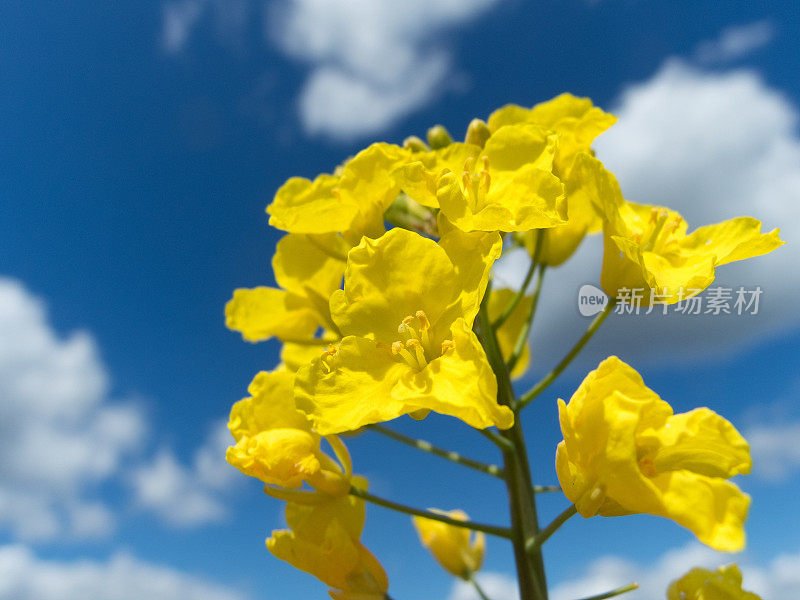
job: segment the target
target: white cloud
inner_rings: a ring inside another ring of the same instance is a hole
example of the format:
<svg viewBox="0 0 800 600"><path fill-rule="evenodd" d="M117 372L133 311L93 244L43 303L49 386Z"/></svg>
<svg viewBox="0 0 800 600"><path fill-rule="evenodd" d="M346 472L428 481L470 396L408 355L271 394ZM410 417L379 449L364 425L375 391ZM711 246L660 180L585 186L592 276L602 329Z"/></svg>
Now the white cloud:
<svg viewBox="0 0 800 600"><path fill-rule="evenodd" d="M113 526L113 517L106 507L86 497L86 490L107 481L118 469L124 457L138 446L144 431L144 421L136 407L107 401L107 374L97 355L94 341L86 332L77 332L64 339L60 338L48 322L45 307L18 282L0 277L0 451L0 526L21 539L40 539L67 536L85 537L108 534Z"/></svg>
<svg viewBox="0 0 800 600"><path fill-rule="evenodd" d="M763 289L758 315L699 316L669 315L611 317L587 349L583 365L594 363L612 351L640 366L647 362L708 360L739 351L770 336L790 331L800 324L796 295L800 285L800 272L790 266L800 262L800 145L797 109L778 91L769 87L751 69L712 74L671 59L650 80L625 88L615 110L620 121L596 141L597 155L616 175L627 198L635 202L668 206L682 212L692 228L741 215L752 215L763 220L766 231L779 226L787 244L770 255L720 267L715 285ZM599 235L586 241L573 260L547 273L538 312L544 317L533 322L534 349L547 348L548 357L561 357L590 322L577 311L577 291L582 284L599 282L603 246ZM519 279L527 267L517 256L504 267L504 275Z"/></svg>
<svg viewBox="0 0 800 600"><path fill-rule="evenodd" d="M754 464L753 473L758 476L773 481L782 481L797 473L800 469L800 423L796 422L790 422L773 425L760 425L750 428L746 433L746 438L749 442Z"/></svg>
<svg viewBox="0 0 800 600"><path fill-rule="evenodd" d="M451 44L447 39L458 26L478 18L500 0L310 0L281 0L272 4L264 4L265 36L290 58L308 66L309 72L299 94L297 106L301 122L307 133L342 140L349 140L381 132L403 117L424 106L442 92L454 89L462 79L454 69ZM167 0L162 9L161 47L173 55L181 54L200 23L212 25L217 40L229 47L241 46L247 34L247 26L255 9L251 0Z"/></svg>
<svg viewBox="0 0 800 600"><path fill-rule="evenodd" d="M504 573L486 572L479 574L476 578L481 588L489 599L496 600L518 600L519 594L516 579ZM479 595L471 584L458 580L454 583L447 600L480 600Z"/></svg>
<svg viewBox="0 0 800 600"><path fill-rule="evenodd" d="M695 56L699 62L706 64L717 64L732 61L743 57L752 52L769 44L774 38L776 33L774 24L770 20L766 19L738 26L733 26L723 29L718 38L700 43L696 48Z"/></svg>
<svg viewBox="0 0 800 600"><path fill-rule="evenodd" d="M239 593L225 589L206 580L157 565L147 563L125 553L117 553L105 562L84 560L68 562L40 559L24 546L14 545L0 547L0 600L140 600L144 598L151 600L241 600L245 597Z"/></svg>
<svg viewBox="0 0 800 600"><path fill-rule="evenodd" d="M378 132L430 101L445 87L452 57L445 40L445 33L458 25L477 18L499 0L412 0L400 3L390 0L285 0L270 16L268 33L289 56L309 64L311 71L301 93L300 115L307 132L343 139L354 138Z"/></svg>
<svg viewBox="0 0 800 600"><path fill-rule="evenodd" d="M206 5L206 0L180 0L165 3L162 7L162 46L168 53L178 53L183 50L195 26L202 15Z"/></svg>
<svg viewBox="0 0 800 600"><path fill-rule="evenodd" d="M245 32L251 17L251 0L168 0L162 7L162 23L161 40L162 48L169 54L178 55L184 51L194 31L206 15L210 15L215 39L221 44L231 50L240 49L243 45Z"/></svg>
<svg viewBox="0 0 800 600"><path fill-rule="evenodd" d="M595 559L578 578L555 585L551 594L552 600L570 600L604 592L637 581L641 588L622 596L630 600L646 600L663 597L670 582L680 577L694 567L713 569L732 562L737 562L743 573L743 588L770 600L793 600L800 596L800 553L779 555L765 565L757 565L746 555L734 556L719 553L693 542L685 547L668 551L654 561L644 564L612 556Z"/></svg>
<svg viewBox="0 0 800 600"><path fill-rule="evenodd" d="M224 423L220 423L213 430L204 444L196 452L191 466L183 466L170 450L162 449L150 464L140 466L133 471L131 479L135 495L135 501L140 508L153 511L170 525L181 527L195 526L224 518L226 511L218 493L235 483L236 471L224 461L225 450L232 440Z"/></svg>

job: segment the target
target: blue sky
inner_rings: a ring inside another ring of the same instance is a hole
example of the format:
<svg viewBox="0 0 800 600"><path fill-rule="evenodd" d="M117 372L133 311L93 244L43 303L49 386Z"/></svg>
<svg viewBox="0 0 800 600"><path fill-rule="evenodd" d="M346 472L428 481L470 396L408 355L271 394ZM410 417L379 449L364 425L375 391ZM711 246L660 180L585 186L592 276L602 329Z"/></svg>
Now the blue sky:
<svg viewBox="0 0 800 600"><path fill-rule="evenodd" d="M262 543L270 530L282 526L281 506L220 460L227 440L220 425L255 373L276 364L278 344L249 345L224 328L222 307L235 287L272 283L268 262L280 233L267 227L263 209L285 178L327 171L372 140L399 141L441 122L459 136L470 119L511 101L529 106L564 91L587 95L621 119L597 144L598 156L614 171L630 200L673 206L695 226L747 213L763 219L768 230L779 225L788 244L774 255L725 269L720 284L763 287L761 313L742 317L612 317L581 359L525 415L537 483L554 483L553 452L559 438L554 399L569 396L587 370L612 352L641 369L648 384L681 411L706 404L732 420L752 440L757 473L738 482L754 497L743 564L753 587L778 600L798 597L800 582L786 574L800 564L800 519L792 509L800 486L799 325L796 308L800 186L798 10L790 3L459 0L392 2L345 1L166 0L123 3L5 1L0 12L0 433L0 599L109 598L263 599L325 597L322 584L269 557ZM695 562L726 562L695 544L688 532L654 518L640 516L617 519L572 520L546 547L555 600L565 600L639 578L657 598L664 582ZM501 483L367 435L349 441L358 470L369 477L375 492L424 506L463 507L476 519L502 523L507 517ZM394 598L469 599L423 552L407 519L372 506L364 540L388 569ZM553 364L587 324L574 307L577 287L598 280L597 240L590 240L567 266L548 275L533 339L534 369L520 390ZM449 418L432 418L422 424L401 421L397 428L487 460L500 460L485 440ZM484 571L497 600L506 599L514 561L502 542L491 541ZM542 499L544 521L564 507L563 497ZM512 257L501 273L513 280L521 264Z"/></svg>

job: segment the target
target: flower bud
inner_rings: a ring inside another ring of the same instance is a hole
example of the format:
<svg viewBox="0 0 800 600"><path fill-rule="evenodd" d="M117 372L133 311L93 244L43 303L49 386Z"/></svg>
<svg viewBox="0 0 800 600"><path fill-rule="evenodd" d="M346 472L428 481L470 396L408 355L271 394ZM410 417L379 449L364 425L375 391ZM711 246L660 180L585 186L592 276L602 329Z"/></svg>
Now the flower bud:
<svg viewBox="0 0 800 600"><path fill-rule="evenodd" d="M471 575L480 569L483 561L485 546L485 538L482 532L473 533L469 529L422 517L413 517L414 524L423 545L427 548L442 567L452 574L463 579L469 579ZM454 510L449 512L432 509L432 511L456 519L464 521L468 520L467 514L460 510Z"/></svg>
<svg viewBox="0 0 800 600"><path fill-rule="evenodd" d="M405 138L403 142L403 148L410 150L413 152L426 152L430 150L428 146L422 139L417 136L410 136Z"/></svg>
<svg viewBox="0 0 800 600"><path fill-rule="evenodd" d="M486 123L482 119L475 118L470 123L467 129L465 139L465 143L471 144L483 147L491 135L491 133Z"/></svg>
<svg viewBox="0 0 800 600"><path fill-rule="evenodd" d="M453 142L452 138L446 128L441 125L435 125L428 130L427 135L428 145L434 150L448 146Z"/></svg>

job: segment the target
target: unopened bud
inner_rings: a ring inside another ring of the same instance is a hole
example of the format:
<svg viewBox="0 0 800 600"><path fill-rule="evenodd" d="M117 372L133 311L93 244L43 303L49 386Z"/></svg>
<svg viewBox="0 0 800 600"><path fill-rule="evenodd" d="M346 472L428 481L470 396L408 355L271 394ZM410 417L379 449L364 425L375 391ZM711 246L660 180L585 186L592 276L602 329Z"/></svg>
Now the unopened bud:
<svg viewBox="0 0 800 600"><path fill-rule="evenodd" d="M491 135L488 125L482 119L475 118L470 123L467 129L465 140L466 143L483 147Z"/></svg>
<svg viewBox="0 0 800 600"><path fill-rule="evenodd" d="M403 142L403 147L414 152L426 152L430 149L423 140L416 136L408 136Z"/></svg>
<svg viewBox="0 0 800 600"><path fill-rule="evenodd" d="M427 135L428 144L433 150L443 148L449 145L453 142L452 138L446 128L441 125L435 125L428 130Z"/></svg>

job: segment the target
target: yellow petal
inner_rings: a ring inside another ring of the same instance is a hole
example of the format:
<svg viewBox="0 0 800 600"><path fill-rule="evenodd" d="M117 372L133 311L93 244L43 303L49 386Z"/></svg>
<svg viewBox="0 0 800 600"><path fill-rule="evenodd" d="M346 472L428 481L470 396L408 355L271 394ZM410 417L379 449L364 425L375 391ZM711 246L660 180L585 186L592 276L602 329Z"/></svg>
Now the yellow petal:
<svg viewBox="0 0 800 600"><path fill-rule="evenodd" d="M298 177L291 178L278 190L272 203L266 209L270 215L269 224L274 227L296 233L321 234L349 229L358 215L358 205L344 203L333 193L339 183L339 177L332 175L322 174L313 181Z"/></svg>
<svg viewBox="0 0 800 600"><path fill-rule="evenodd" d="M292 488L300 486L303 481L317 474L322 469L317 456L319 442L317 437L308 432L297 429L274 428L249 436L241 437L233 447L229 447L226 453L226 460L245 474L260 479L266 483Z"/></svg>
<svg viewBox="0 0 800 600"><path fill-rule="evenodd" d="M393 398L392 389L404 371L411 368L404 364L396 362L387 349L379 348L373 340L352 336L344 337L334 356L317 359L298 369L295 388L295 395L298 408L308 413L316 431L323 435L355 430L367 424L387 421L408 413L409 409L401 402Z"/></svg>
<svg viewBox="0 0 800 600"><path fill-rule="evenodd" d="M364 238L359 246L349 251L344 290L335 292L330 299L330 308L334 321L344 335L357 335L390 344L398 338L398 327L406 316L415 315L417 311L424 311L433 325L446 309L459 299L460 292L453 265L445 250L431 240L404 229L394 228L377 240Z"/></svg>
<svg viewBox="0 0 800 600"><path fill-rule="evenodd" d="M640 433L637 442L640 447L655 447L654 466L658 472L679 470L683 469L708 476L729 478L739 474L749 474L752 464L749 451L749 445L730 422L707 408L699 408L688 412L671 416L663 427Z"/></svg>
<svg viewBox="0 0 800 600"><path fill-rule="evenodd" d="M476 533L466 529L423 517L415 516L412 520L419 536L421 542L431 553L443 568L455 576L466 579L479 570L482 564L485 550L485 535L480 532ZM434 509L429 509L433 512L463 521L468 521L468 515L462 510L445 511Z"/></svg>
<svg viewBox="0 0 800 600"><path fill-rule="evenodd" d="M534 124L521 124L502 128L491 136L484 147L483 155L488 159L490 171L514 171L528 165L548 171L552 169L558 138L546 130Z"/></svg>
<svg viewBox="0 0 800 600"><path fill-rule="evenodd" d="M694 533L700 541L719 551L737 552L743 549L745 545L744 522L746 518L750 502L750 497L733 484L721 478L704 476L687 471L672 471L660 474L650 480L660 494L662 506L661 511L647 511L654 514L666 517L685 527Z"/></svg>
<svg viewBox="0 0 800 600"><path fill-rule="evenodd" d="M250 289L241 288L235 290L232 298L225 306L226 326L230 329L241 332L243 338L248 341L255 342L274 337L291 339L311 337L322 323L322 319L317 308L306 298L283 290L265 287L259 287Z"/></svg>
<svg viewBox="0 0 800 600"><path fill-rule="evenodd" d="M699 568L694 568L678 580L672 582L669 587L667 593L668 600L761 600L758 595L742 590L743 576L735 564L720 567L715 571Z"/></svg>
<svg viewBox="0 0 800 600"><path fill-rule="evenodd" d="M715 256L715 266L766 254L786 243L779 239L779 232L778 228L766 234L761 233L761 222L751 217L738 217L727 221L699 228L687 236L680 244L682 251L696 253L705 253Z"/></svg>
<svg viewBox="0 0 800 600"><path fill-rule="evenodd" d="M340 286L346 263L346 249L342 248L342 239L334 234L319 235L297 234L288 234L278 242L272 264L276 282L284 289L307 297L313 294L324 299L325 306L331 293Z"/></svg>
<svg viewBox="0 0 800 600"><path fill-rule="evenodd" d="M497 386L496 379L478 339L462 318L454 323L450 333L454 347L430 363L422 371L407 370L402 373L400 380L392 391L392 398L405 406L406 412L422 408L458 418L474 428L483 429L490 426L506 429L513 425L513 413L508 407L497 404Z"/></svg>
<svg viewBox="0 0 800 600"><path fill-rule="evenodd" d="M298 411L295 405L293 392L294 382L294 374L290 372L273 371L275 372L260 372L253 380L247 390L251 396L235 403L231 410L228 427L234 439L238 441L245 436L253 436L262 431L275 428L293 428L310 432L310 425L304 413Z"/></svg>
<svg viewBox="0 0 800 600"><path fill-rule="evenodd" d="M462 317L471 325L479 310L489 279L491 268L502 252L502 238L495 232L490 233L478 232L465 233L456 228L452 228L442 234L439 245L446 253L452 264L460 293L458 301L457 314ZM457 317L451 317L447 322L452 322ZM439 218L440 223L444 220L443 216ZM440 233L445 228L440 226Z"/></svg>

